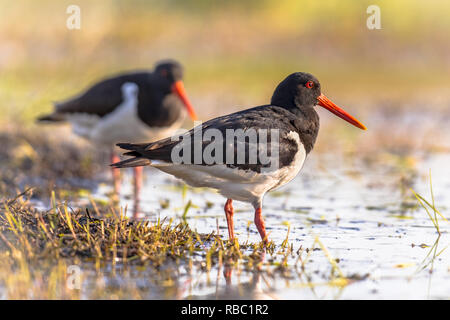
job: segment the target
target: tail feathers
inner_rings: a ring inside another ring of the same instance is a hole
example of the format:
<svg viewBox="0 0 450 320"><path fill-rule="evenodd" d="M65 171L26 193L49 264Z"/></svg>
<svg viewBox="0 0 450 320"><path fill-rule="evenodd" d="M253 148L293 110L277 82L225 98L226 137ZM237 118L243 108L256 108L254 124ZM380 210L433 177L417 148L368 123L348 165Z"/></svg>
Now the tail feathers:
<svg viewBox="0 0 450 320"><path fill-rule="evenodd" d="M123 154L124 155L129 156L140 157L141 155L139 152L135 151L130 151Z"/></svg>
<svg viewBox="0 0 450 320"><path fill-rule="evenodd" d="M36 119L39 122L47 122L45 121L54 122L58 122L67 120L63 117L65 116L59 113L53 113L51 114L45 115L40 117Z"/></svg>
<svg viewBox="0 0 450 320"><path fill-rule="evenodd" d="M121 143L118 143L117 146L123 149L128 150L132 150L127 152L122 155L130 156L134 157L110 165L116 168L136 167L139 166L146 166L151 164L151 161L143 156L139 151L145 149L145 147L149 145L148 143L144 144Z"/></svg>
<svg viewBox="0 0 450 320"><path fill-rule="evenodd" d="M148 159L140 156L136 156L138 157L128 159L115 163L111 164L110 166L117 168L137 167L140 166L146 166L151 164L151 161Z"/></svg>
<svg viewBox="0 0 450 320"><path fill-rule="evenodd" d="M140 144L124 143L117 143L116 145L121 148L125 150L128 150L137 151L145 149L149 144L149 143Z"/></svg>

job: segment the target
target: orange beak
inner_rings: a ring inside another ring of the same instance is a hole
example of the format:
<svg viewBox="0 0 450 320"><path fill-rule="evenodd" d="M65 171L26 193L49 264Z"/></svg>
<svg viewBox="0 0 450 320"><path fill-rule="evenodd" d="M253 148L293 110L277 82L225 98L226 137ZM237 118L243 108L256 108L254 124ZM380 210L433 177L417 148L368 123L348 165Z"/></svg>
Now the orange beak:
<svg viewBox="0 0 450 320"><path fill-rule="evenodd" d="M350 123L359 128L366 131L366 127L360 122L358 120L336 105L325 96L322 93L318 98L318 104L328 110L334 114Z"/></svg>
<svg viewBox="0 0 450 320"><path fill-rule="evenodd" d="M197 118L196 114L192 105L187 97L183 82L180 79L173 84L171 89L173 93L175 93L181 99L185 106L191 119L195 121Z"/></svg>

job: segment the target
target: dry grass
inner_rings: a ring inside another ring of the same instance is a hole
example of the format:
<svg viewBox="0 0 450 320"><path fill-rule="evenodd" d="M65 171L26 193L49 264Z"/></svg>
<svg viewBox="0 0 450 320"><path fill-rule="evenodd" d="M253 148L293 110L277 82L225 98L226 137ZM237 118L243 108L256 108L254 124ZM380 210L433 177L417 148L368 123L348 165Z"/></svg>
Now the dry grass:
<svg viewBox="0 0 450 320"><path fill-rule="evenodd" d="M75 191L81 188L88 189L94 188L97 183L104 180L100 174L106 171L109 159L104 151L96 149L89 144L73 136L67 134L66 128L42 128L38 130L28 129L15 125L0 132L0 163L2 167L0 171L0 193L4 196L11 196L29 187L33 187L35 197L48 197L53 189Z"/></svg>
<svg viewBox="0 0 450 320"><path fill-rule="evenodd" d="M159 288L170 287L171 299L178 295L179 278L183 269L190 273L208 274L213 269L230 268L239 272L262 272L269 276L275 273L288 278L294 270L287 260L298 255L303 251L296 251L286 240L278 249L272 241L265 250L262 243L242 243L224 241L213 233L209 234L200 234L190 229L187 224L163 220L151 221L134 221L127 219L122 211L116 212L112 206L108 209L95 205L89 208L72 209L66 204L57 204L53 197L53 208L45 212L35 209L30 201L31 191L27 190L14 198L3 201L0 211L0 257L3 262L0 268L0 287L8 299L46 298L61 298L65 299L80 298L80 291L68 289L68 266L75 265L87 270L86 274L91 274L87 286L93 286L90 291L84 293L91 298L101 297L96 282L106 274L109 281L126 277L128 272L142 271L150 275L149 283L156 282ZM139 297L149 293L147 284L141 291L135 288L136 279L129 280L122 290L108 289L107 295L119 294L120 298ZM265 260L266 253L269 258Z"/></svg>

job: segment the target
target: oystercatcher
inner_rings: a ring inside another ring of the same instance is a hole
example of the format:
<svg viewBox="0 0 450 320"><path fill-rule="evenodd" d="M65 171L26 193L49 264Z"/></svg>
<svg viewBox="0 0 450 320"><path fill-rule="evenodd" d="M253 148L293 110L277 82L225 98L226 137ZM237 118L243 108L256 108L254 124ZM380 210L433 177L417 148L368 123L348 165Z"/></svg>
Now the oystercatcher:
<svg viewBox="0 0 450 320"><path fill-rule="evenodd" d="M138 71L120 74L103 80L95 84L84 92L75 97L62 102L55 103L55 111L51 114L40 117L38 121L66 121L71 123L74 133L87 139L100 146L106 146L112 148L111 157L112 162L120 160L114 151L114 144L123 141L140 142L158 140L173 134L174 130L178 129L184 120L185 115L184 106L191 118L195 121L196 115L192 106L187 97L182 80L183 70L181 64L173 60L166 60L157 63L153 72ZM138 200L142 173L142 168L135 168L134 182L135 190L135 200ZM118 194L120 186L120 177L118 169L113 169L114 191Z"/></svg>
<svg viewBox="0 0 450 320"><path fill-rule="evenodd" d="M133 157L111 165L120 168L150 165L183 180L188 184L195 187L208 187L216 189L227 198L225 210L230 240L234 238L232 199L251 203L255 210L254 221L262 239L266 244L267 240L265 225L262 215L262 201L265 193L286 184L296 176L302 167L306 157L312 151L319 129L319 117L314 107L319 105L364 131L366 127L353 117L337 106L322 94L319 81L311 74L298 72L290 75L281 82L274 91L270 104L256 107L220 117L210 120L190 130L181 137L172 137L151 143L143 144L119 143L119 147L130 151L124 154ZM228 159L220 163L204 157L209 154L215 159L220 157ZM270 161L263 160L260 156L265 154L270 149ZM256 157L251 157L251 150L256 151ZM233 133L232 140L228 139L228 133ZM203 137L198 144L198 136ZM220 134L227 138L220 139ZM264 136L271 137L264 140ZM180 161L180 154L184 160ZM200 159L194 159L200 155Z"/></svg>

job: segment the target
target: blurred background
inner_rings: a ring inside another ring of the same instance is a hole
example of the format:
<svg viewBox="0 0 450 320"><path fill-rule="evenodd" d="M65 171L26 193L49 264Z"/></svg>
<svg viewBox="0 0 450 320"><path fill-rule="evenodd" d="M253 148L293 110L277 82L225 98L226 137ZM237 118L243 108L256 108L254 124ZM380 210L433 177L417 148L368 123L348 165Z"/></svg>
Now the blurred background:
<svg viewBox="0 0 450 320"><path fill-rule="evenodd" d="M320 108L321 128L318 140L298 180L265 201L269 208L268 223L278 244L284 240L287 220L292 222L292 237L307 249L314 240L310 235L318 231L334 256L340 259L346 275L363 275L377 267L388 280L379 293L379 298L411 296L420 299L430 286L423 277L414 287L407 269L397 278L406 262L422 261L427 245L431 247L435 234L424 212L419 210L411 188L428 195L429 173L433 170L436 202L450 209L448 170L450 152L450 1L389 0L342 0L314 1L292 0L164 0L97 1L77 0L0 0L0 199L18 199L23 191L32 189L32 204L39 210L48 210L58 199L84 209L94 199L102 212L117 204L108 195L111 181L108 156L72 133L67 125L37 125L35 118L52 110L52 103L73 96L105 76L136 69L151 69L159 59L173 58L185 65L185 88L201 120L268 103L275 87L290 73L300 71L312 73L320 80L323 93L364 123L369 130L362 132ZM9 285L8 297L71 297L75 292L55 291L52 283L45 287L48 271L58 265L51 260L38 259L33 277L0 264L0 282ZM177 216L185 207L186 188L152 171L146 182L146 210L154 216ZM198 205L196 211L213 209L211 218L191 219L189 225L207 233L215 229L218 218L224 226L223 199L207 191L189 191L188 197ZM81 297L146 297L154 291L152 278L145 274L151 285L137 296L134 282L125 277L132 289L117 296L114 286L108 289L94 281L98 291L85 291ZM436 272L425 272L437 280L438 298L448 298L448 255ZM71 30L66 27L69 5L78 5L81 10L81 28ZM380 6L381 29L368 30L369 5ZM347 293L350 298L372 297L376 289L354 286ZM253 220L253 210L246 208L239 223L241 236L246 235L245 222ZM311 269L315 272L328 264L314 255ZM11 252L0 249L0 259L14 266ZM51 279L65 279L65 267L53 272ZM118 206L125 206L130 186ZM294 298L303 297L292 288ZM374 275L374 287L380 284ZM188 120L184 127L193 126Z"/></svg>
<svg viewBox="0 0 450 320"><path fill-rule="evenodd" d="M53 100L60 100L77 93L100 78L124 70L153 68L154 62L164 58L175 58L184 64L187 90L200 115L204 119L251 106L268 103L274 88L287 74L297 71L306 71L318 76L325 94L360 117L371 127L366 108L389 104L390 108L415 107L421 109L449 107L450 64L450 19L450 2L444 0L431 2L415 0L371 1L332 0L328 1L262 0L238 1L178 0L156 1L48 1L3 1L0 6L0 120L3 125L13 122L30 124L37 115L49 111ZM67 6L77 4L81 10L81 29L69 30L66 26ZM366 25L368 5L377 4L381 10L381 30L369 30Z"/></svg>
<svg viewBox="0 0 450 320"><path fill-rule="evenodd" d="M13 130L23 136L18 141L3 133L3 145L13 145L0 153L0 159L22 157L43 163L53 160L42 156L56 151L37 150L37 145L56 146L55 137L80 140L69 134L67 126L37 126L33 119L52 110L52 101L62 100L80 92L103 77L134 69L152 69L156 61L167 58L178 59L185 66L185 83L188 94L202 120L250 107L268 103L276 85L291 72L304 71L314 74L321 82L323 92L336 103L360 119L370 129L364 134L320 109L322 128L315 149L363 153L369 159L383 153L409 155L415 150L449 150L450 89L450 1L427 2L418 0L376 1L329 0L320 2L285 0L216 1L200 0L135 1L76 1L81 11L81 28L69 30L66 25L71 14L65 11L74 1L0 1L0 123L2 132ZM381 29L369 30L367 8L374 4L380 7ZM87 152L88 160L75 149L59 151L63 156L70 153L76 163L89 162L93 152ZM61 167L61 174L66 174L67 167ZM44 133L45 139L37 138Z"/></svg>

